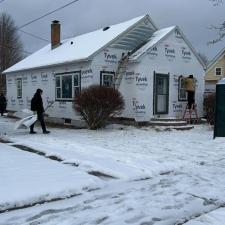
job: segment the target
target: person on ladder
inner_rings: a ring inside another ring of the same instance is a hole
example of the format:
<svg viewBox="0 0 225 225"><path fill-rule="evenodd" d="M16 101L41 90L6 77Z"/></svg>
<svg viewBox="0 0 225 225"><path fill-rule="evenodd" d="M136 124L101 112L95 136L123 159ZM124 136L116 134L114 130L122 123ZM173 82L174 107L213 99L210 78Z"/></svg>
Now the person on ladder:
<svg viewBox="0 0 225 225"><path fill-rule="evenodd" d="M188 97L188 104L187 104L189 111L190 123L191 121L191 119L192 111L197 109L195 109L195 93L196 83L195 79L193 75L189 75L188 77L184 78L185 89L187 93Z"/></svg>

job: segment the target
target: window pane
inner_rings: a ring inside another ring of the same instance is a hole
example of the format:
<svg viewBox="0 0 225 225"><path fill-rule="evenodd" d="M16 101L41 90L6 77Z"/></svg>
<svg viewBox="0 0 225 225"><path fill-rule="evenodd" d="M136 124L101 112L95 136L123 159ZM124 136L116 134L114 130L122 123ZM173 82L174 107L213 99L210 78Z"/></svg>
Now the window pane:
<svg viewBox="0 0 225 225"><path fill-rule="evenodd" d="M60 88L56 88L56 98L59 98L57 99L61 98L61 89Z"/></svg>
<svg viewBox="0 0 225 225"><path fill-rule="evenodd" d="M78 87L74 87L74 96L77 97L78 96L80 92L80 88Z"/></svg>
<svg viewBox="0 0 225 225"><path fill-rule="evenodd" d="M63 76L62 79L62 98L72 98L72 76Z"/></svg>
<svg viewBox="0 0 225 225"><path fill-rule="evenodd" d="M185 100L186 98L187 93L186 92L184 89L181 89L180 92L180 98Z"/></svg>
<svg viewBox="0 0 225 225"><path fill-rule="evenodd" d="M19 78L17 81L17 88L20 89L21 89L21 80Z"/></svg>
<svg viewBox="0 0 225 225"><path fill-rule="evenodd" d="M22 90L20 89L18 89L18 97L22 97Z"/></svg>
<svg viewBox="0 0 225 225"><path fill-rule="evenodd" d="M178 100L183 101L187 100L187 93L185 89L185 78L183 77L179 77L179 83L178 96Z"/></svg>
<svg viewBox="0 0 225 225"><path fill-rule="evenodd" d="M161 95L166 94L167 94L167 85L166 78L157 78L157 93L159 94L163 94Z"/></svg>
<svg viewBox="0 0 225 225"><path fill-rule="evenodd" d="M79 76L78 75L74 75L74 86L79 86Z"/></svg>
<svg viewBox="0 0 225 225"><path fill-rule="evenodd" d="M222 75L222 71L221 68L216 68L216 75Z"/></svg>
<svg viewBox="0 0 225 225"><path fill-rule="evenodd" d="M59 76L55 78L57 79L55 80L56 82L56 87L60 87L60 77Z"/></svg>
<svg viewBox="0 0 225 225"><path fill-rule="evenodd" d="M181 78L180 79L180 88L183 89L185 88L185 79Z"/></svg>
<svg viewBox="0 0 225 225"><path fill-rule="evenodd" d="M18 79L17 80L17 97L20 98L22 97L22 79L20 78Z"/></svg>
<svg viewBox="0 0 225 225"><path fill-rule="evenodd" d="M108 87L113 87L113 75L103 75L103 84L101 85Z"/></svg>

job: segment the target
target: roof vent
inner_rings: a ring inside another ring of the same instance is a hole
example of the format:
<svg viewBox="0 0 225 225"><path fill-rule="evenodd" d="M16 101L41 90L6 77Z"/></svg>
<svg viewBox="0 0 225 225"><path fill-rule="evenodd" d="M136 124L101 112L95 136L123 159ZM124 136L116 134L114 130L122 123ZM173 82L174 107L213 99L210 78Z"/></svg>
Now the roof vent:
<svg viewBox="0 0 225 225"><path fill-rule="evenodd" d="M106 27L104 27L103 30L104 31L108 30L110 27L108 26Z"/></svg>

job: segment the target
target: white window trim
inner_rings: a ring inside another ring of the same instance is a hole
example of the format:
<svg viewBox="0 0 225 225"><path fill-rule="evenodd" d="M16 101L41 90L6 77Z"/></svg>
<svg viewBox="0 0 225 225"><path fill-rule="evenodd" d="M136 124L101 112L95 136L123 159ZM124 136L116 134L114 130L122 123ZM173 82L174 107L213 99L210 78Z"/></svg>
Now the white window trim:
<svg viewBox="0 0 225 225"><path fill-rule="evenodd" d="M187 101L187 93L186 92L186 97L184 98L183 99L180 95L180 93L181 87L180 89L181 85L181 79L184 79L184 77L179 76L178 81L178 101Z"/></svg>
<svg viewBox="0 0 225 225"><path fill-rule="evenodd" d="M17 87L16 86L17 90L17 97L18 99L22 98L22 92L23 94L22 85L22 78L21 77L16 79L16 83ZM19 90L21 90L21 95L19 95ZM20 81L20 87L19 89L18 85Z"/></svg>
<svg viewBox="0 0 225 225"><path fill-rule="evenodd" d="M215 67L215 76L222 76L223 75L223 71L222 67ZM216 74L216 70L218 69L221 69L221 74L219 75Z"/></svg>
<svg viewBox="0 0 225 225"><path fill-rule="evenodd" d="M113 84L112 88L116 87L115 86L115 73L113 72L105 71L101 71L101 82L100 86L104 87L108 87L109 86L105 86L103 82L104 80L104 76L111 76L113 79Z"/></svg>
<svg viewBox="0 0 225 225"><path fill-rule="evenodd" d="M55 74L55 97L56 101L69 101L73 100L75 96L74 97L75 91L73 90L77 87L78 87L80 91L81 89L81 75L80 71L75 71L71 72L61 73ZM62 98L62 77L66 77L67 76L71 76L72 78L72 98ZM78 86L74 86L74 75L77 75L78 77ZM60 87L56 87L56 78L59 77L60 77ZM60 89L61 90L61 94L60 98L57 98L57 89Z"/></svg>

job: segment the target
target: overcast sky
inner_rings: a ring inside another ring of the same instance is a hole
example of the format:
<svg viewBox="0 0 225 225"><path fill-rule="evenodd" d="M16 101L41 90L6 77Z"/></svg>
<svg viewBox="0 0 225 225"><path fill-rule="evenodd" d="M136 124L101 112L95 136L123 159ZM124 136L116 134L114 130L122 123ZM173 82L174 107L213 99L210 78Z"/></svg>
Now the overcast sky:
<svg viewBox="0 0 225 225"><path fill-rule="evenodd" d="M88 32L113 24L119 23L141 15L148 14L159 28L163 28L168 26L177 25L180 27L188 39L197 51L206 55L210 59L216 55L218 51L225 47L225 39L217 44L211 45L207 45L208 41L216 37L215 33L211 31L208 27L213 24L215 25L220 24L225 20L225 3L217 7L212 4L209 0L79 0L79 1L55 13L29 25L23 28L23 30L46 39L50 40L50 25L52 20L60 20L62 27L61 33L63 38L71 37ZM0 12L7 12L13 17L18 27L44 14L68 3L73 0L4 0L0 5ZM30 52L34 52L47 44L46 42L28 36L20 32L21 38L24 44L24 49Z"/></svg>

